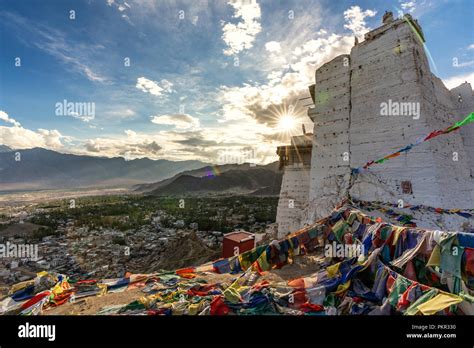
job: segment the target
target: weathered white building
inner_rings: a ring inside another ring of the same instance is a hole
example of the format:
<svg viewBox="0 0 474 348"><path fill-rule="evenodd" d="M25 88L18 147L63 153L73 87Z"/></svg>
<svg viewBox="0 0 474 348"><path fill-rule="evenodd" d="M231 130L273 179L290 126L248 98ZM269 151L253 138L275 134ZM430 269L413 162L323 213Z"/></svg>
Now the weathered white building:
<svg viewBox="0 0 474 348"><path fill-rule="evenodd" d="M296 229L325 216L348 195L359 200L393 203L418 204L448 209L455 208L474 209L474 125L469 125L447 135L442 135L382 164L371 166L369 170L353 175L351 169L393 153L435 130L443 129L455 123L474 110L474 97L470 84L465 83L451 90L447 89L439 78L431 73L424 45L425 40L421 27L409 14L395 20L390 12L383 17L383 25L367 33L362 42L356 43L349 54L339 56L317 69L315 76L315 84L310 89L314 104L307 112L314 124L308 203L299 205L308 208L294 215L299 217L284 223L279 231L280 235L285 235L297 220L301 221ZM287 214L286 210L280 207L287 198L293 195L288 182L286 166L278 213ZM286 221L284 215L276 217L280 221Z"/></svg>
<svg viewBox="0 0 474 348"><path fill-rule="evenodd" d="M277 212L278 236L285 236L288 232L297 230L304 226L306 219L305 213L308 208L309 194L310 172L312 141L312 134L291 137L291 145L278 147L277 151L280 161L280 169L284 171Z"/></svg>

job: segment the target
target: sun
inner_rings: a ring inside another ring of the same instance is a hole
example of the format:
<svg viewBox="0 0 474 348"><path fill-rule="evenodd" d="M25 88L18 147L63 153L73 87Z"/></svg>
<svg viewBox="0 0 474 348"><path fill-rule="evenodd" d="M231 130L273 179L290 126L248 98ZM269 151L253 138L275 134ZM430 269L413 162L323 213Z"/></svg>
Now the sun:
<svg viewBox="0 0 474 348"><path fill-rule="evenodd" d="M278 128L282 131L288 131L293 130L296 126L296 122L295 118L289 115L282 115L278 121Z"/></svg>

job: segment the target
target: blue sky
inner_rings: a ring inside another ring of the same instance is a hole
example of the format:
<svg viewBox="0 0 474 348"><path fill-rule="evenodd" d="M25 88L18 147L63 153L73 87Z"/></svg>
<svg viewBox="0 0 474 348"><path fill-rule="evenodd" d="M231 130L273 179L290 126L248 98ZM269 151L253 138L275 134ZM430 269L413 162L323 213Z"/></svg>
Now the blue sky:
<svg viewBox="0 0 474 348"><path fill-rule="evenodd" d="M260 162L275 160L275 146L288 141L288 134L299 134L301 122L312 128L301 97L308 97L307 86L312 83L315 68L339 54L348 53L356 35L362 38L364 33L378 26L385 10L409 12L420 21L427 40L427 47L435 63L432 69L450 87L467 80L474 84L474 2L470 0L338 1L297 0L291 1L227 1L71 0L0 0L1 41L0 46L0 143L16 148L43 147L65 152L104 156L165 158L174 160L195 159L216 162L226 162L250 155ZM77 113L57 115L56 104L64 101L76 103L94 103L94 114L85 116ZM280 122L286 115L291 115L290 122ZM453 67L454 57L459 66Z"/></svg>

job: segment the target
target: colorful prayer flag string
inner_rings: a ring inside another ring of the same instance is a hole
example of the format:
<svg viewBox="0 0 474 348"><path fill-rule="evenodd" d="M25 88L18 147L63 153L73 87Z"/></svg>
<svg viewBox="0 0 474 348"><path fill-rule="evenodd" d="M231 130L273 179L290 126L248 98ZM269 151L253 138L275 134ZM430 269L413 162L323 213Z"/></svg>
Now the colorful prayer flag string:
<svg viewBox="0 0 474 348"><path fill-rule="evenodd" d="M402 221L402 218L398 218L404 216L411 217L411 216L398 213L390 209L385 208L384 206L400 209L407 209L411 211L418 211L418 210L434 212L438 214L455 214L463 217L468 219L474 217L474 209L453 209L435 208L430 206L422 205L414 205L406 204L402 206L398 204L386 202L372 201L366 201L358 200L354 199L351 200L353 205L363 208L368 208L378 210L396 218L397 218L397 221L402 222L402 225L407 223L411 223L411 219L406 219Z"/></svg>
<svg viewBox="0 0 474 348"><path fill-rule="evenodd" d="M410 151L414 147L424 142L432 139L440 135L449 133L457 130L461 127L470 123L474 121L474 112L467 116L462 120L447 128L442 130L436 130L424 137L417 139L414 144L410 144L407 146L395 152L380 159L367 162L364 166L357 168L352 168L352 173L359 173L371 166L375 164L381 164L388 160L399 156L401 153Z"/></svg>

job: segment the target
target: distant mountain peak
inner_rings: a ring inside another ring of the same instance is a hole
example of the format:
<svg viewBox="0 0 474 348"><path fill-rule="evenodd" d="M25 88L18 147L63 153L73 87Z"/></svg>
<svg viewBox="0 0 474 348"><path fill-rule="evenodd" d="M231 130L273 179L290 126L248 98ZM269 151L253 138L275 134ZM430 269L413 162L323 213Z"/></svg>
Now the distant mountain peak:
<svg viewBox="0 0 474 348"><path fill-rule="evenodd" d="M135 190L147 194L162 196L171 195L181 195L232 194L255 195L278 195L280 191L282 176L282 172L278 170L278 163L274 163L260 166L252 166L248 164L230 164L215 166L209 166L194 170L182 172L170 178L154 183L135 186ZM212 168L216 168L218 173L210 175L208 173Z"/></svg>
<svg viewBox="0 0 474 348"><path fill-rule="evenodd" d="M13 151L13 149L5 145L0 144L0 153L9 152Z"/></svg>
<svg viewBox="0 0 474 348"><path fill-rule="evenodd" d="M176 161L141 159L127 161L122 157L111 158L63 153L38 147L30 149L21 149L21 161L17 161L9 152L14 151L5 145L0 145L0 169L2 174L0 178L0 184L5 191L16 190L63 188L110 187L125 187L147 182L153 182L166 179L184 171L193 170L209 164L195 160L183 161Z"/></svg>

